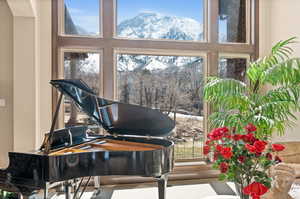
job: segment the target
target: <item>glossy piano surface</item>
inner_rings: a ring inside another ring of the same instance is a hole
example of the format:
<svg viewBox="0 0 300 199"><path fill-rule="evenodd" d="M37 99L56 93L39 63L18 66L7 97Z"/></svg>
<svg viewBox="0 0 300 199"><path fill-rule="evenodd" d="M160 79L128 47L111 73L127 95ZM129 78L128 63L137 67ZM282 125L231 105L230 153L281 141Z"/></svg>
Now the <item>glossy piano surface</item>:
<svg viewBox="0 0 300 199"><path fill-rule="evenodd" d="M171 171L173 167L173 143L166 140L128 137L121 137L105 136L80 145L53 151L49 155L45 155L41 152L23 153L13 152L9 153L10 164L5 173L10 177L7 182L17 185L26 185L28 188L39 189L45 188L47 182L55 182L87 176L124 175L132 175L154 177L159 177Z"/></svg>
<svg viewBox="0 0 300 199"><path fill-rule="evenodd" d="M85 83L79 80L52 80L50 83L65 95L70 97L75 102L79 109L80 109L92 118L108 132L112 134L125 135L152 136L166 136L170 134L175 125L175 122L158 110L131 104L126 104L101 98L95 95L85 84Z"/></svg>
<svg viewBox="0 0 300 199"><path fill-rule="evenodd" d="M134 105L130 105L112 101L97 97L84 83L78 80L55 80L50 83L64 94L70 97L76 102L77 106L98 123L99 127L103 127L108 132L113 135L100 135L90 134L88 126L75 126L53 131L51 134L46 134L43 144L38 151L28 152L9 152L9 164L8 168L4 170L0 170L0 189L9 190L13 190L28 195L34 190L45 189L49 183L65 181L76 178L91 176L124 175L131 175L153 177L158 178L169 173L173 169L174 163L174 143L162 137L169 135L175 124L170 118L157 110L147 108ZM44 153L47 143L51 144L49 153Z"/></svg>

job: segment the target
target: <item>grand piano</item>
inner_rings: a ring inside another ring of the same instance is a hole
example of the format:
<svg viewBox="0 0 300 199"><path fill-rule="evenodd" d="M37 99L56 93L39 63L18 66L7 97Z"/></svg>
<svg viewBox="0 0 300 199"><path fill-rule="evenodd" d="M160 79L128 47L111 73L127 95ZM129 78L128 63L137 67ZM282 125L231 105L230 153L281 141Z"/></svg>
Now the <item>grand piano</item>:
<svg viewBox="0 0 300 199"><path fill-rule="evenodd" d="M172 171L174 164L174 143L164 138L172 132L175 125L174 121L160 111L140 106L122 103L98 97L82 80L52 80L50 84L60 91L60 95L52 123L50 132L45 135L44 141L39 150L28 152L9 152L9 165L5 170L0 170L0 189L19 193L26 197L38 190L44 190L44 199L49 198L48 193L48 189L53 185L59 183L63 184L65 192L65 198L80 198L85 191L91 179L96 176L121 175L129 175L151 177L157 179L158 187L159 199L165 199L167 180L167 175ZM102 128L110 134L105 135L101 135L94 133L89 126L73 126L61 129L55 129L55 124L57 120L60 106L63 96L67 96L73 100L79 109L86 113L98 126L98 128Z"/></svg>

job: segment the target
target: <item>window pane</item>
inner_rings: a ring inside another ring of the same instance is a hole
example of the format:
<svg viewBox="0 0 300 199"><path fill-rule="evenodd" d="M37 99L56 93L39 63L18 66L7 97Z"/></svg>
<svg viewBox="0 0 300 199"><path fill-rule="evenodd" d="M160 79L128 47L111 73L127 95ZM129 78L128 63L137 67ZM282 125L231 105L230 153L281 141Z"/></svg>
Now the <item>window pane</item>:
<svg viewBox="0 0 300 199"><path fill-rule="evenodd" d="M185 159L198 158L202 155L201 149L203 138L203 100L202 96L203 84L203 59L199 57L167 56L130 55L123 54L119 54L117 58L118 59L117 68L118 92L118 97L121 102L139 105L158 109L169 115L172 119L176 120L176 128L171 137L176 143L175 154L177 159L181 158Z"/></svg>
<svg viewBox="0 0 300 199"><path fill-rule="evenodd" d="M97 53L92 53L70 52L64 52L64 79L82 79L91 88L99 95L99 87L100 83L99 72L99 63L100 55ZM66 126L69 126L81 124L89 124L93 123L86 114L80 111L76 108L75 104L73 104L71 99L65 96L64 105L65 110L64 115L64 121Z"/></svg>
<svg viewBox="0 0 300 199"><path fill-rule="evenodd" d="M100 7L99 0L64 0L65 6L64 26L65 34L76 35L99 35L100 30L99 19L99 13Z"/></svg>
<svg viewBox="0 0 300 199"><path fill-rule="evenodd" d="M231 78L236 79L241 81L245 81L245 76L247 64L247 59L243 58L221 58L219 62L219 76L223 78Z"/></svg>
<svg viewBox="0 0 300 199"><path fill-rule="evenodd" d="M203 40L203 18L204 6L203 0L189 0L188 2L180 0L153 0L149 1L133 0L117 0L117 36L134 39L160 39L183 40L190 40L199 41Z"/></svg>
<svg viewBox="0 0 300 199"><path fill-rule="evenodd" d="M246 0L219 0L219 41L222 42L246 43Z"/></svg>

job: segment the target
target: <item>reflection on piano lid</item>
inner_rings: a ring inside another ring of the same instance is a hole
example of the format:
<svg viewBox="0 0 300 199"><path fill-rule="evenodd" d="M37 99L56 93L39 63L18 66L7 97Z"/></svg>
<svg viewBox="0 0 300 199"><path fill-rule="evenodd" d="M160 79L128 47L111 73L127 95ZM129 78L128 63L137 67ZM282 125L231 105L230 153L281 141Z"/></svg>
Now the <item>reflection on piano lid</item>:
<svg viewBox="0 0 300 199"><path fill-rule="evenodd" d="M50 83L55 87L63 94L71 98L82 111L92 118L108 132L112 134L130 135L147 136L166 136L170 134L176 123L160 111L149 108L130 104L126 104L98 97L82 80L75 79L65 80L52 80Z"/></svg>

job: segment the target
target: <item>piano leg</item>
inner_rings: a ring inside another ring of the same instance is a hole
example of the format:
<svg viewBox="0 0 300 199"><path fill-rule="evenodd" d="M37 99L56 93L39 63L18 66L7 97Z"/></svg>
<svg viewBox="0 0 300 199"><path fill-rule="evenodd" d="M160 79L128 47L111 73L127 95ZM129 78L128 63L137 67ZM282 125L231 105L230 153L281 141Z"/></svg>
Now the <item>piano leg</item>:
<svg viewBox="0 0 300 199"><path fill-rule="evenodd" d="M48 195L49 185L47 182L44 190L43 189L44 199L48 199Z"/></svg>
<svg viewBox="0 0 300 199"><path fill-rule="evenodd" d="M99 190L100 188L100 176L95 176L94 179L94 183L95 189Z"/></svg>
<svg viewBox="0 0 300 199"><path fill-rule="evenodd" d="M162 175L162 176L158 178L158 189L159 199L166 199L166 195L167 181L168 177L167 179L167 175Z"/></svg>
<svg viewBox="0 0 300 199"><path fill-rule="evenodd" d="M99 195L100 195L101 191L100 182L100 176L95 176L94 179L94 184L95 190L93 194L94 198Z"/></svg>
<svg viewBox="0 0 300 199"><path fill-rule="evenodd" d="M66 181L65 180L64 185L65 199L71 199L71 191L72 183L68 181Z"/></svg>

